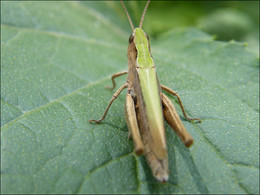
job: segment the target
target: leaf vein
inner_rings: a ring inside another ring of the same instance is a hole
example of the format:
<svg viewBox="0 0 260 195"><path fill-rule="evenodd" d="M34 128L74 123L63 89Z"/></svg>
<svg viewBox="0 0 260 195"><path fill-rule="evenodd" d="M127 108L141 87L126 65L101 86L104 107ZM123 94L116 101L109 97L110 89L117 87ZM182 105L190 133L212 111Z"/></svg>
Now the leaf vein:
<svg viewBox="0 0 260 195"><path fill-rule="evenodd" d="M133 155L133 152L131 152L126 154L125 154L113 159L108 161L96 168L90 171L89 172L85 177L83 180L83 181L76 192L74 193L78 194L81 190L81 188L82 188L85 181L87 179L94 173L100 169L104 167L106 168L107 164L108 166L109 164L119 160L123 158L125 158L131 155Z"/></svg>
<svg viewBox="0 0 260 195"><path fill-rule="evenodd" d="M21 119L30 114L38 111L43 109L43 108L47 107L64 99L72 95L76 94L80 91L84 89L86 89L92 86L100 83L108 79L110 77L103 77L105 78L101 78L101 79L91 83L89 83L79 88L68 94L65 94L65 95L51 101L46 104L43 105L39 107L26 112L25 112L17 118L12 120L4 125L2 126L1 131L5 129L9 126Z"/></svg>
<svg viewBox="0 0 260 195"><path fill-rule="evenodd" d="M227 161L215 145L204 135L203 131L201 131L201 128L197 126L194 127L197 129L201 136L205 141L213 150L220 158L221 159L229 166L226 167L229 167L234 179L235 183L243 190L247 193L247 190L242 186L241 185L238 181L236 177L235 178L234 170L232 168L232 164Z"/></svg>

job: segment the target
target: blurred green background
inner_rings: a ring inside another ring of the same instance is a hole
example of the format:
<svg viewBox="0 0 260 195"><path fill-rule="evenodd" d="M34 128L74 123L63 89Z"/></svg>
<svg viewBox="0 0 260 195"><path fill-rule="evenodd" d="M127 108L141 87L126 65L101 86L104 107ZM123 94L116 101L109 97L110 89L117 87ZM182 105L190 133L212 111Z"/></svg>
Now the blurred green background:
<svg viewBox="0 0 260 195"><path fill-rule="evenodd" d="M189 27L195 27L215 36L216 40L227 41L233 40L248 43L248 48L258 53L259 53L259 1L152 1L149 6L144 22L144 28L147 33L155 39L159 34L172 28ZM138 25L144 7L147 1L125 1L125 4L136 27ZM123 17L126 17L123 12L121 5L117 2L108 1L109 6L114 8L117 13ZM130 26L129 24L124 24Z"/></svg>

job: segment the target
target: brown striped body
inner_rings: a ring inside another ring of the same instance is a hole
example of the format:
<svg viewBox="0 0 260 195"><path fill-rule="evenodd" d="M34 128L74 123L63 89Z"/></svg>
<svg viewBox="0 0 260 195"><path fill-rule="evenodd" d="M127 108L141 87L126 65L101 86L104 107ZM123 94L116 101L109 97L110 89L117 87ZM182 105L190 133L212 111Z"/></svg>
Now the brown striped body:
<svg viewBox="0 0 260 195"><path fill-rule="evenodd" d="M144 147L144 153L148 163L152 171L154 176L160 181L168 181L168 156L166 151L163 159L159 159L157 155L153 151L153 147L155 146L150 129L150 125L147 119L145 102L144 102L142 93L141 91L139 78L136 65L137 53L134 43L135 42L131 42L128 47L128 76L127 80L128 86L128 94L131 94L135 104L136 115L138 124L140 131Z"/></svg>

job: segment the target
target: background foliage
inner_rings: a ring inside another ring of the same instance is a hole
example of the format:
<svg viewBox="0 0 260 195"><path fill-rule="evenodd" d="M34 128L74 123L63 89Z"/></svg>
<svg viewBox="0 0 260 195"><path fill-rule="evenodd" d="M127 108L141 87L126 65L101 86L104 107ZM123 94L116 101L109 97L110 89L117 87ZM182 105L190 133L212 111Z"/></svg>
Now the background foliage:
<svg viewBox="0 0 260 195"><path fill-rule="evenodd" d="M258 45L253 43L258 39L255 35L259 13L255 11L255 2L246 4L226 2L215 3L201 2L176 3L172 6L166 2L152 2L145 20L144 28L151 36L152 53L157 67L160 82L174 89L179 93L190 116L202 118L202 124L194 124L183 120L184 125L195 139L195 143L191 149L186 149L166 123L166 129L169 153L170 175L169 183L160 184L153 178L144 158L133 155L133 142L127 138L128 132L124 118L125 91L114 103L105 121L99 125L88 124L89 119L100 117L114 92L104 90L104 86L111 84L110 75L127 68L126 50L128 38L131 30L119 2L1 2L2 21L1 26L1 158L1 193L8 193L175 193L259 193L259 77L259 57L255 52ZM145 2L126 2L133 20L138 21ZM185 26L196 26L208 32L215 34L222 40L249 40L249 50L246 44L233 41L224 42L213 40L213 37L195 28L179 28ZM117 79L118 85L123 84L125 77ZM180 114L179 105L171 98ZM165 13L166 8L174 11Z"/></svg>
<svg viewBox="0 0 260 195"><path fill-rule="evenodd" d="M247 42L249 48L259 53L259 1L214 1L210 2L204 1L155 1L150 5L145 22L146 31L151 35L156 36L172 28L176 28L194 26L204 31L214 35L217 40L222 40L226 41L233 40ZM128 6L132 12L136 24L138 24L145 2L139 3L135 1L130 1ZM137 12L133 11L135 10L140 10Z"/></svg>

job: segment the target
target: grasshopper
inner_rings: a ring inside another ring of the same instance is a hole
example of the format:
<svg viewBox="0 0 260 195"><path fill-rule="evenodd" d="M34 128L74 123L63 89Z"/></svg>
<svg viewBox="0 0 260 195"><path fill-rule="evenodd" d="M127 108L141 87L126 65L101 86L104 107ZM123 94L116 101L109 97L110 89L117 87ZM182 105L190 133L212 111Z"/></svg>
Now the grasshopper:
<svg viewBox="0 0 260 195"><path fill-rule="evenodd" d="M172 103L167 96L162 93L163 90L177 97L179 103L185 118L190 121L198 120L200 123L200 119L196 118L189 118L185 111L179 95L171 89L159 83L154 63L151 53L148 35L143 31L142 26L145 14L150 1L148 0L143 12L138 29L133 27L131 19L125 6L122 0L120 1L125 11L132 29L133 31L129 39L129 44L127 53L128 61L128 71L123 71L115 74L111 77L113 85L112 89L116 87L115 78L128 73L127 81L114 94L101 119L97 120L90 120L89 122L99 123L104 120L110 107L115 99L119 96L123 89L128 88L125 105L125 116L129 131L129 135L134 141L134 153L139 156L144 153L148 163L152 171L154 177L161 182L166 182L169 178L167 146L164 123L163 118L164 118L177 134L186 147L190 147L193 143L193 139L186 130L179 117Z"/></svg>

